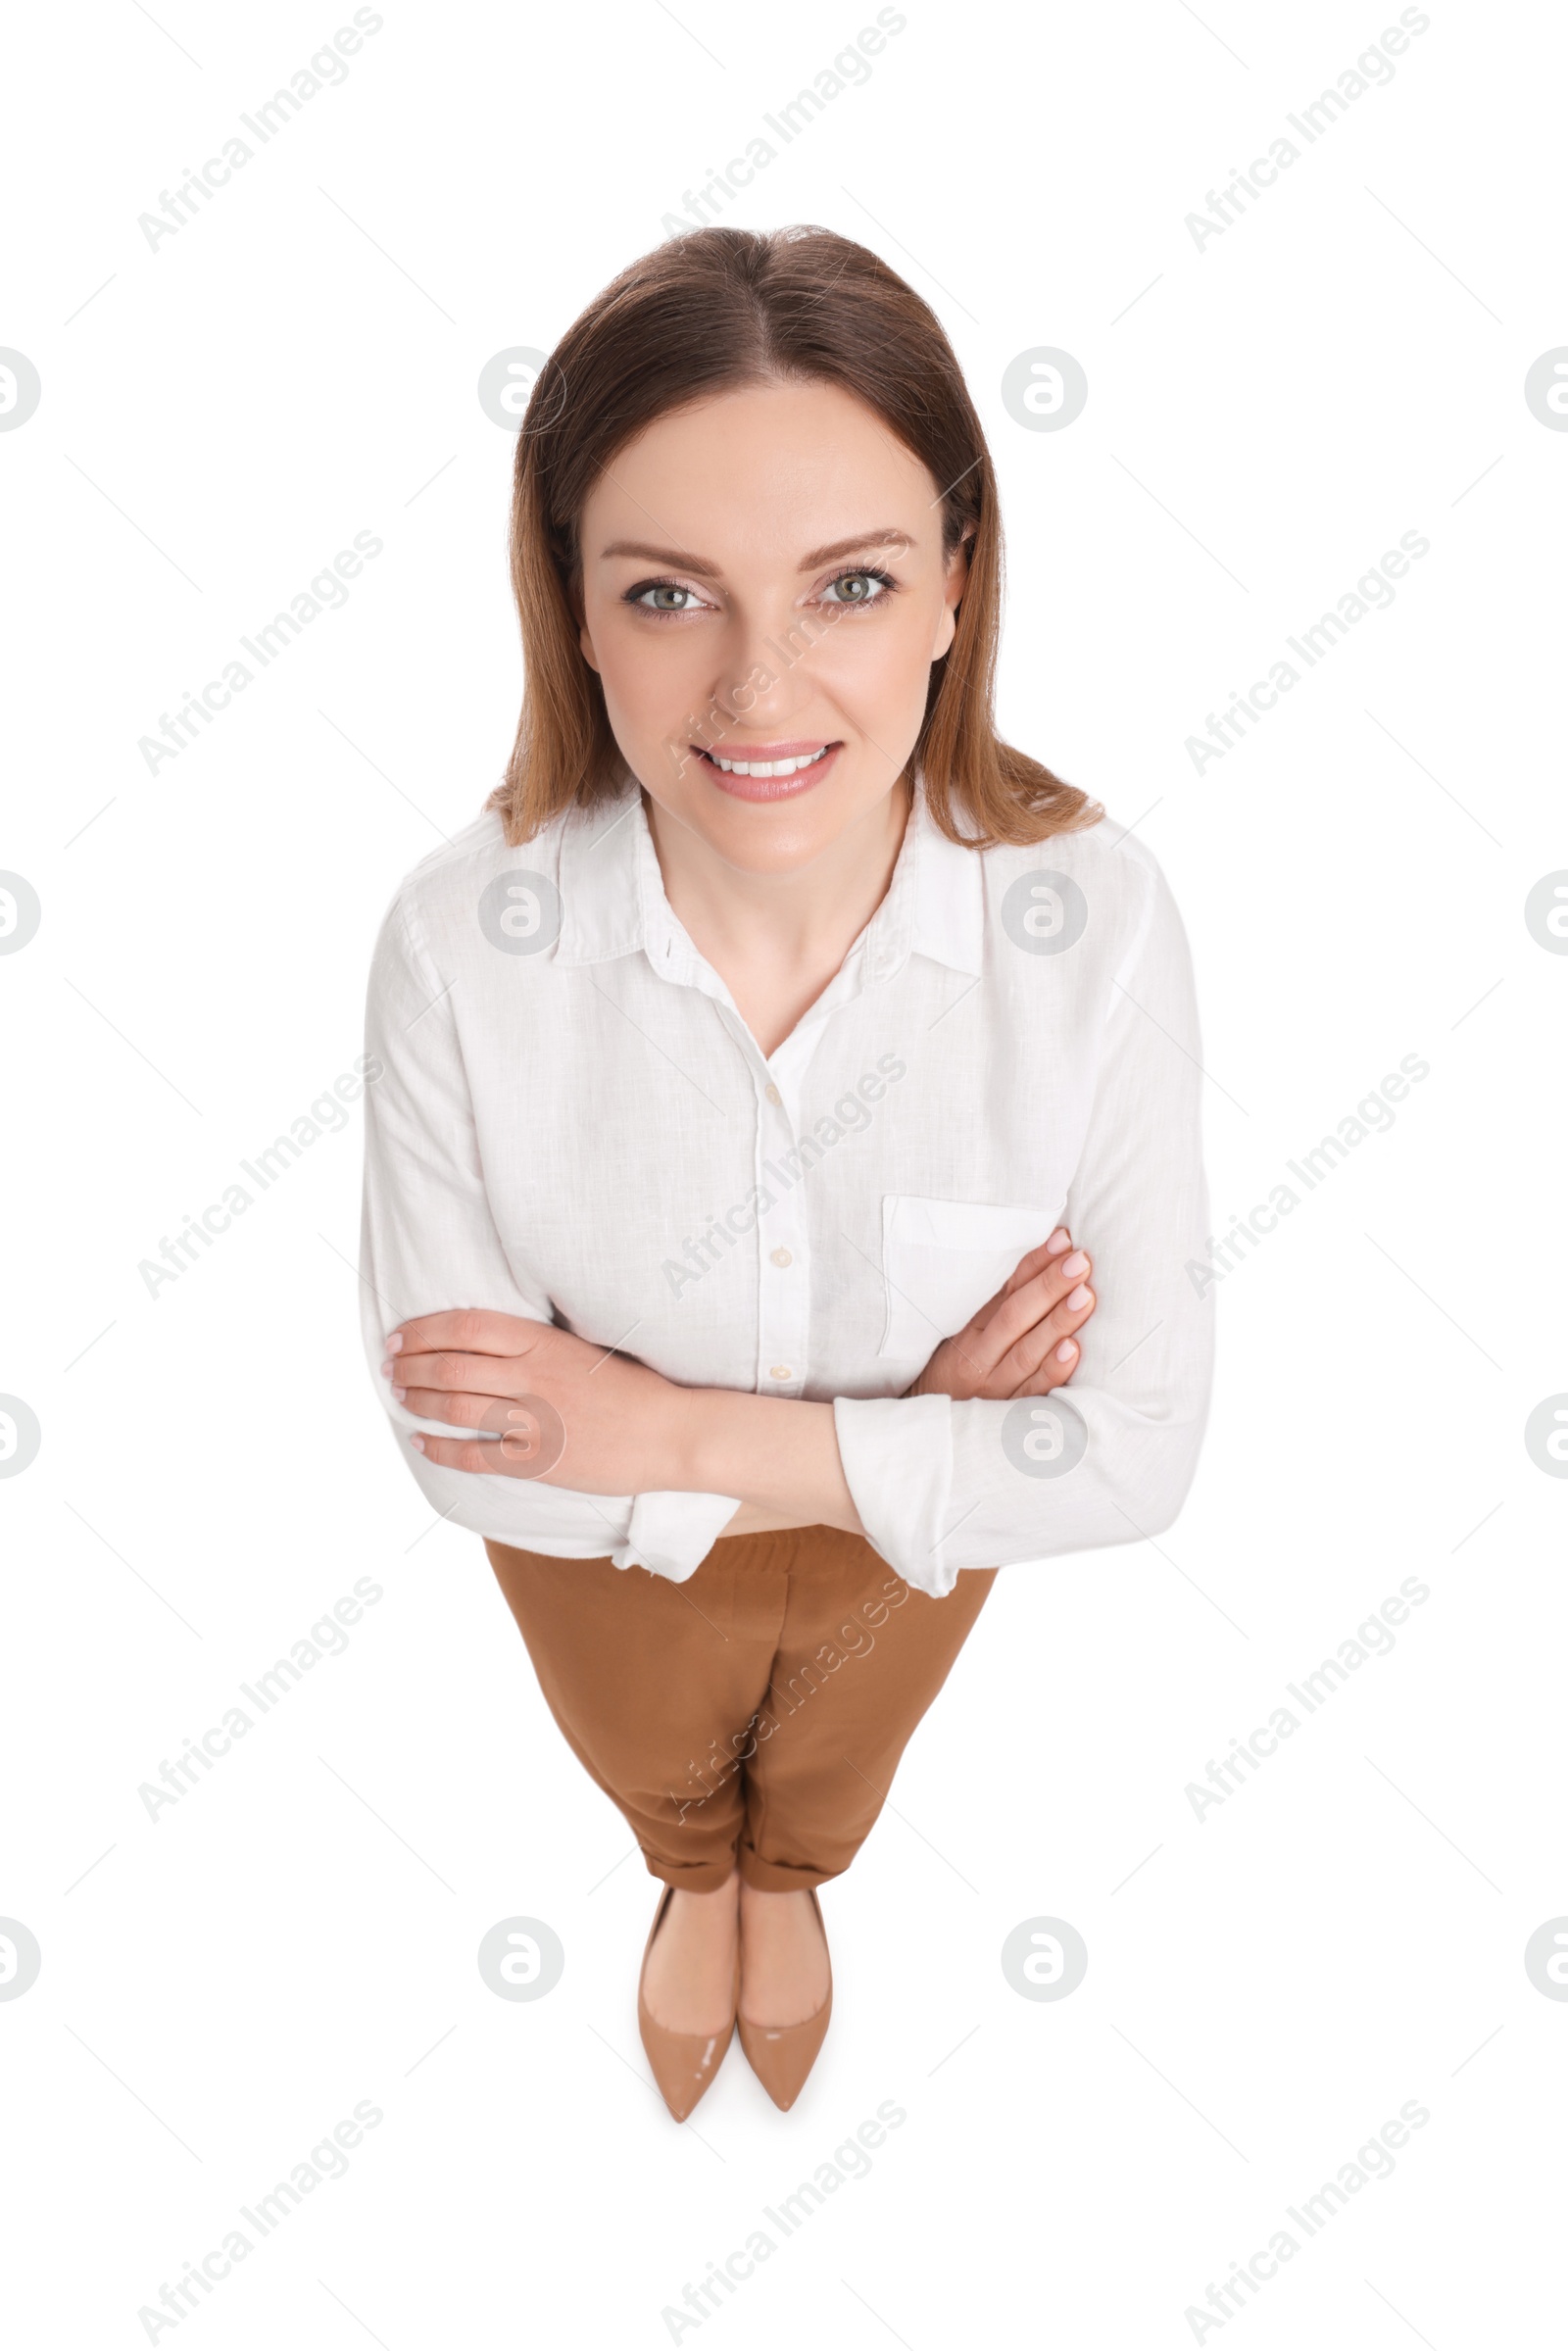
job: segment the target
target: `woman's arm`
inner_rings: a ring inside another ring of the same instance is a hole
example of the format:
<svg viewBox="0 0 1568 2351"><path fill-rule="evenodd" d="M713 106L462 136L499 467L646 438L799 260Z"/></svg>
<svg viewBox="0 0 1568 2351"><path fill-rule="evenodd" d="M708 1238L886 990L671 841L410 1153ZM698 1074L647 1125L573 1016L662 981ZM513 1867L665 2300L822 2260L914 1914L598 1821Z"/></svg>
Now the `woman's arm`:
<svg viewBox="0 0 1568 2351"><path fill-rule="evenodd" d="M457 1310L417 1318L393 1333L385 1365L395 1402L419 1418L482 1432L471 1440L416 1434L410 1443L438 1467L570 1487L584 1494L676 1490L741 1496L741 1507L721 1532L741 1534L821 1524L864 1534L840 1457L834 1405L715 1389L684 1389L636 1362L546 1325L500 1313ZM1094 1298L1082 1282L1089 1265L1063 1229L1021 1262L1008 1281L958 1335L943 1342L911 1393L999 1398L1045 1394L1068 1380Z"/></svg>
<svg viewBox="0 0 1568 2351"><path fill-rule="evenodd" d="M391 1334L383 1372L392 1382L392 1400L417 1418L477 1432L470 1439L416 1432L409 1442L434 1467L508 1477L544 1489L566 1488L585 1495L676 1490L730 1494L780 1525L825 1523L858 1533L859 1521L840 1465L832 1404L679 1386L634 1360L547 1324L480 1308L416 1316ZM733 1481L721 1487L701 1484L710 1475Z"/></svg>

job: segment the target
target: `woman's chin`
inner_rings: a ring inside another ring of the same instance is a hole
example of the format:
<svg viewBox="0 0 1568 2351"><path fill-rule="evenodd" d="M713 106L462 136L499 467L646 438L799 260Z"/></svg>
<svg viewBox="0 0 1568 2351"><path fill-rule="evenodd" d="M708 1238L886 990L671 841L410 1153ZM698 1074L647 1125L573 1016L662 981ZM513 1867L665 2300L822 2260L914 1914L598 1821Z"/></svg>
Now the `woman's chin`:
<svg viewBox="0 0 1568 2351"><path fill-rule="evenodd" d="M886 807L895 785L858 779L848 761L835 760L836 772L808 790L759 799L717 786L688 768L676 784L649 793L656 805L735 870L759 875L783 874L811 866L841 837Z"/></svg>

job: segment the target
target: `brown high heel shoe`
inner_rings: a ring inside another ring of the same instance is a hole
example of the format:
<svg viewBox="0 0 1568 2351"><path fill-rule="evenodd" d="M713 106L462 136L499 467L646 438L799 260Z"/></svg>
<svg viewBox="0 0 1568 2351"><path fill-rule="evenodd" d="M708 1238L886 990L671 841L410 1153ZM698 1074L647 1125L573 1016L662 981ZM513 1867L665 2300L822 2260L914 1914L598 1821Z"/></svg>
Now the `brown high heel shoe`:
<svg viewBox="0 0 1568 2351"><path fill-rule="evenodd" d="M638 1987L638 2021L641 2039L657 2084L672 2117L678 2122L686 2120L712 2082L734 2034L739 1993L740 1972L738 1935L734 1982L729 2020L719 2031L710 2034L681 2033L660 2025L649 2009L643 1992L649 1954L668 1909L675 1886L667 1885L653 1921L644 1953Z"/></svg>
<svg viewBox="0 0 1568 2351"><path fill-rule="evenodd" d="M825 2039L832 2010L832 1977L830 1954L828 1992L820 2008L808 2018L792 2026L772 2027L754 2024L737 2011L737 2029L742 2047L752 2069L773 2102L783 2111L789 2111L801 2091ZM810 1899L826 1949L826 1935L816 1891L811 1888Z"/></svg>

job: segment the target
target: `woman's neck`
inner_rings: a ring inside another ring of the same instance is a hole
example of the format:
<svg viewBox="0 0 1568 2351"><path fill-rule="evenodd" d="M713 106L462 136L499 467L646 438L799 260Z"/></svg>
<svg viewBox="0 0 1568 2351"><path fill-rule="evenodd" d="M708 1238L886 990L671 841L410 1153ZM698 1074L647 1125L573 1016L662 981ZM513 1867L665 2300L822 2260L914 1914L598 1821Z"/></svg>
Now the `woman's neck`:
<svg viewBox="0 0 1568 2351"><path fill-rule="evenodd" d="M782 873L744 872L720 859L701 837L645 798L646 811L668 904L700 952L723 980L764 1055L769 1057L835 976L850 947L885 898L903 842L911 804L908 783L902 778L887 795L841 834L809 866Z"/></svg>

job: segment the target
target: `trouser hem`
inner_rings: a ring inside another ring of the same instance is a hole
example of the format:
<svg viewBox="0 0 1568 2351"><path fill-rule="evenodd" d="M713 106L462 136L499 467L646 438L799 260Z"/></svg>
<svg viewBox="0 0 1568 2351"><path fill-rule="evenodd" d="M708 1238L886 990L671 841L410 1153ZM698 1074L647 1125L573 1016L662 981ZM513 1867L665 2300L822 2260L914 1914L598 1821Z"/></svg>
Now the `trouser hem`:
<svg viewBox="0 0 1568 2351"><path fill-rule="evenodd" d="M791 1865L768 1861L743 1848L738 1858L737 1866L743 1882L755 1890L769 1892L783 1892L811 1889L844 1873L843 1869L831 1870L803 1865Z"/></svg>
<svg viewBox="0 0 1568 2351"><path fill-rule="evenodd" d="M644 1852L644 1861L649 1874L667 1885L699 1893L718 1891L734 1874L735 1860L732 1853L710 1862L681 1863Z"/></svg>

